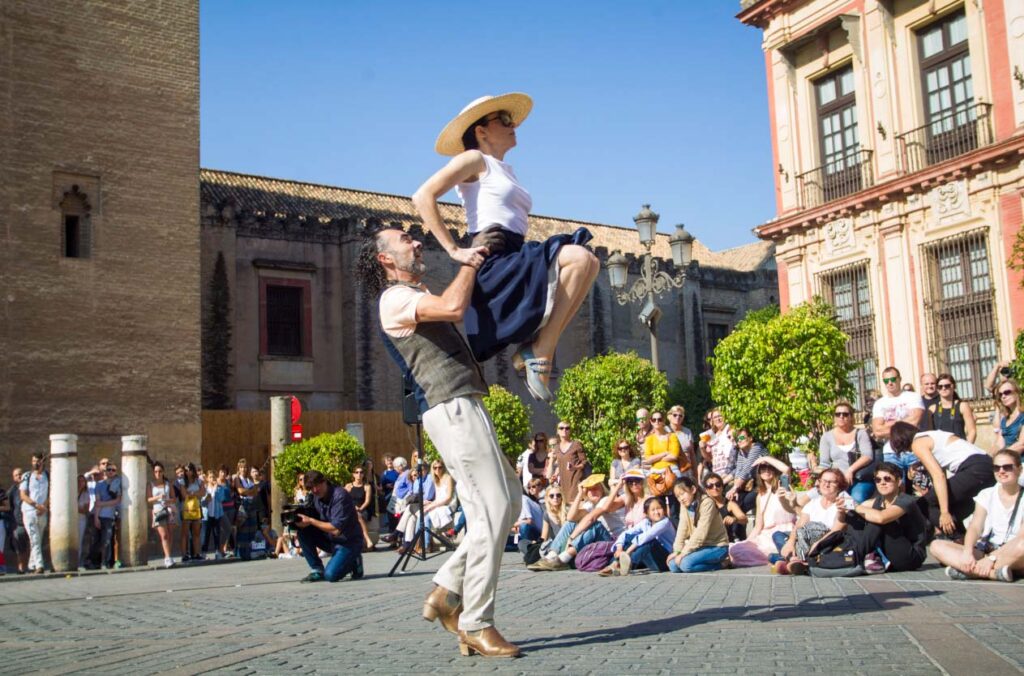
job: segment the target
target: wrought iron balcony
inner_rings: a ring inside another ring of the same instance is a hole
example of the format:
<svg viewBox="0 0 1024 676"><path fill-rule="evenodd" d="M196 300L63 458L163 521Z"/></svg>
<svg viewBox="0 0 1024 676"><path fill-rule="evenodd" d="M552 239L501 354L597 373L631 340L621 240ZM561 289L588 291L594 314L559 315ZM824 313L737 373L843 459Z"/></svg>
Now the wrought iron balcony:
<svg viewBox="0 0 1024 676"><path fill-rule="evenodd" d="M912 173L992 143L991 103L977 103L948 113L936 118L927 124L897 136L900 146L903 173Z"/></svg>
<svg viewBox="0 0 1024 676"><path fill-rule="evenodd" d="M796 180L800 198L800 207L804 209L811 208L854 193L873 185L873 174L871 168L872 150L861 149L842 158L830 162L797 176Z"/></svg>

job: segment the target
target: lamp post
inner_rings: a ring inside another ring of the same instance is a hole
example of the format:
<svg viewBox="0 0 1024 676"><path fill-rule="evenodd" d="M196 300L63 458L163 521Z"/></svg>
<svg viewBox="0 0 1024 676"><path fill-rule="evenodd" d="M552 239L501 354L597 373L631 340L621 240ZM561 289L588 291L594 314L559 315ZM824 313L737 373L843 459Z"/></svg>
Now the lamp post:
<svg viewBox="0 0 1024 676"><path fill-rule="evenodd" d="M686 270L692 258L692 245L694 238L682 224L677 225L674 234L669 240L673 261L679 272L674 278L658 268L658 264L651 252L655 239L659 215L651 210L649 204L644 204L642 209L633 219L636 224L640 241L646 251L640 267L640 277L627 291L627 259L618 251L607 260L610 282L617 302L623 306L635 301L645 301L638 318L650 331L652 361L656 370L660 370L659 365L656 326L661 314L655 298L670 289L682 287L686 278Z"/></svg>

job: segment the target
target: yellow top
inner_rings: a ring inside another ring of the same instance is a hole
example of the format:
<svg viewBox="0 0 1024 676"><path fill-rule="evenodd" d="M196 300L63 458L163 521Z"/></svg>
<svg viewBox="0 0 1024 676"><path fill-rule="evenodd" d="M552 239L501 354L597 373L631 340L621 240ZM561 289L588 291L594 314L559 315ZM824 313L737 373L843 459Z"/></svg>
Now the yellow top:
<svg viewBox="0 0 1024 676"><path fill-rule="evenodd" d="M653 464L652 469L660 470L665 469L678 464L678 460L681 450L677 436L671 432L667 432L666 439L661 439L658 434L652 432L646 438L644 442L644 458L649 457L667 452L674 459L660 461Z"/></svg>

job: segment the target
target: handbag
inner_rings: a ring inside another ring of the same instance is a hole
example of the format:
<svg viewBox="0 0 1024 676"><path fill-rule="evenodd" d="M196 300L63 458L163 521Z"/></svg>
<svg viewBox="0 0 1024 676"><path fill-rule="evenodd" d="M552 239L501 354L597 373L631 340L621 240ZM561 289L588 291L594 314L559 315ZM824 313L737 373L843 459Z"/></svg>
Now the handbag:
<svg viewBox="0 0 1024 676"><path fill-rule="evenodd" d="M199 520L202 518L202 514L200 502L198 496L189 496L184 500L182 519L191 521L194 520Z"/></svg>
<svg viewBox="0 0 1024 676"><path fill-rule="evenodd" d="M661 497L670 494L675 483L675 475L671 471L665 470L653 470L648 474L647 481L650 494L655 497Z"/></svg>
<svg viewBox="0 0 1024 676"><path fill-rule="evenodd" d="M881 451L872 448L872 461L866 466L857 471L854 476L855 482L873 482L874 478L874 471L880 463ZM859 439L861 434L867 434L864 430L858 428L855 432L854 447L855 449L859 448ZM859 453L855 451L850 453L850 462L851 464L860 458Z"/></svg>

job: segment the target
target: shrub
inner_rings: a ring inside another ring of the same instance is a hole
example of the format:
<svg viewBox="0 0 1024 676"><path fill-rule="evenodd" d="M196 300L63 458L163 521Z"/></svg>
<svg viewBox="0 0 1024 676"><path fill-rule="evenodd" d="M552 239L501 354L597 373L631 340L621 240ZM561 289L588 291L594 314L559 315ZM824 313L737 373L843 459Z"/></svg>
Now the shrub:
<svg viewBox="0 0 1024 676"><path fill-rule="evenodd" d="M294 487L299 474L312 470L320 471L328 480L337 485L343 485L351 481L351 469L364 460L365 450L355 437L344 431L334 433L326 433L286 446L274 461L274 476L280 486L289 491Z"/></svg>

